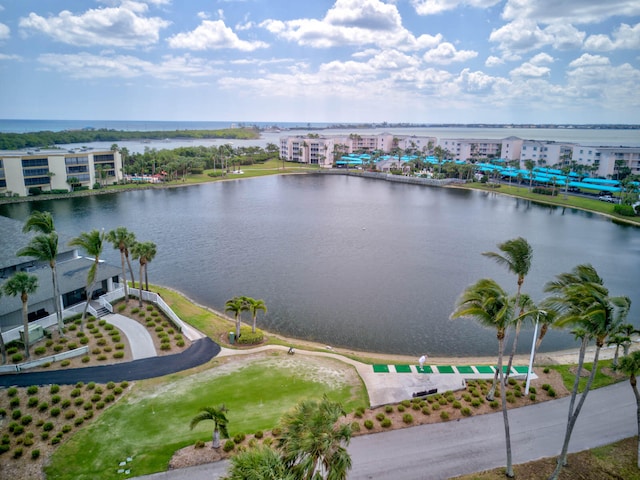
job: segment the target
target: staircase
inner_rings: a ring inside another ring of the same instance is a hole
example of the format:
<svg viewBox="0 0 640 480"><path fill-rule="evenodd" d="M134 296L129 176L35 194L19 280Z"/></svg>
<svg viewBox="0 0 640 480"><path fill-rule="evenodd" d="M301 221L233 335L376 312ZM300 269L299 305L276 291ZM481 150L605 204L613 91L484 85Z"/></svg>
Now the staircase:
<svg viewBox="0 0 640 480"><path fill-rule="evenodd" d="M102 318L107 316L111 314L111 312L106 308L102 306L97 302L91 302L91 305L96 312L97 316L97 318Z"/></svg>

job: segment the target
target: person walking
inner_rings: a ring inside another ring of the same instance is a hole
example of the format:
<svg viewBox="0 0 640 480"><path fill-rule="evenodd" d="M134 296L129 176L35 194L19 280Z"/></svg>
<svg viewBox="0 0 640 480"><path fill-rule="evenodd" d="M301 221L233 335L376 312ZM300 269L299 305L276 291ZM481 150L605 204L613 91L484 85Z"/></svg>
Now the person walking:
<svg viewBox="0 0 640 480"><path fill-rule="evenodd" d="M426 355L422 355L419 359L419 361L420 369L423 370L425 362L426 362Z"/></svg>

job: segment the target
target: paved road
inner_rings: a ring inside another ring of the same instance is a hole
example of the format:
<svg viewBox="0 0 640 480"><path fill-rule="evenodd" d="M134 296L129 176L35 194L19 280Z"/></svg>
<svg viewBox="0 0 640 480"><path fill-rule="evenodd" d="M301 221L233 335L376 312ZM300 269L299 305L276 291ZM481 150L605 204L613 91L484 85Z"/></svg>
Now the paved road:
<svg viewBox="0 0 640 480"><path fill-rule="evenodd" d="M506 459L502 413L476 416L455 422L426 425L377 434L355 437L349 447L353 465L348 480L437 480L488 469L504 466ZM573 433L569 451L574 452L614 442L637 434L635 398L627 381L609 387L590 392ZM569 398L562 399L512 410L509 414L515 464L559 454L565 431ZM227 462L217 463L155 474L137 478L148 480L213 480L221 478L226 472Z"/></svg>
<svg viewBox="0 0 640 480"><path fill-rule="evenodd" d="M79 381L88 382L106 383L110 381L118 382L126 380L131 381L162 376L195 367L208 362L220 352L220 347L209 338L205 337L192 343L188 349L178 354L139 359L129 362L117 364L72 369L0 375L0 387L57 384L74 384Z"/></svg>

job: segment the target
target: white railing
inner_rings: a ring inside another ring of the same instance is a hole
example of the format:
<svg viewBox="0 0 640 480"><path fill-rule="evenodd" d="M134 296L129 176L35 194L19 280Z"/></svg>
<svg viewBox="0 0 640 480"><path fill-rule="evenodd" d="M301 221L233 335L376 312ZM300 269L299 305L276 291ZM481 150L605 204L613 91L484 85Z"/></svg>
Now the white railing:
<svg viewBox="0 0 640 480"><path fill-rule="evenodd" d="M4 365L0 366L0 373L13 372L18 372L40 366L46 363L51 363L87 354L88 352L88 345L75 349L34 360L31 361L13 365Z"/></svg>
<svg viewBox="0 0 640 480"><path fill-rule="evenodd" d="M151 302L161 309L170 320L178 331L183 332L185 324L166 303L159 295L153 292L142 290L142 299L145 301ZM129 287L129 294L139 298L141 289Z"/></svg>

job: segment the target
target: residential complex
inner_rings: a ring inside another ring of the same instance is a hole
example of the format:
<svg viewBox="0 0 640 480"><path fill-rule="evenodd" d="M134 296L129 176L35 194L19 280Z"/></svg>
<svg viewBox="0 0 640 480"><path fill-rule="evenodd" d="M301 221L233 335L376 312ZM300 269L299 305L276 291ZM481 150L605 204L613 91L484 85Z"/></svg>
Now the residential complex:
<svg viewBox="0 0 640 480"><path fill-rule="evenodd" d="M70 190L80 187L92 188L97 183L104 185L116 183L122 179L122 160L119 151L94 151L88 148L75 150L45 150L0 152L0 195L10 195L25 196L29 194L31 189L38 188L43 191L58 190Z"/></svg>
<svg viewBox="0 0 640 480"><path fill-rule="evenodd" d="M439 147L447 152L447 159L473 162L499 159L518 162L520 168L524 167L525 160L533 160L538 166L571 165L580 165L593 176L610 177L616 175L616 169L627 166L632 174L640 174L640 147L618 146L592 146L550 141L526 140L514 136L501 139L453 139L422 136L399 136L388 133L374 135L357 135L323 136L315 134L281 137L280 142L280 156L287 160L330 168L344 155L358 153L373 153L386 154L401 152L411 155L433 155L435 147Z"/></svg>

